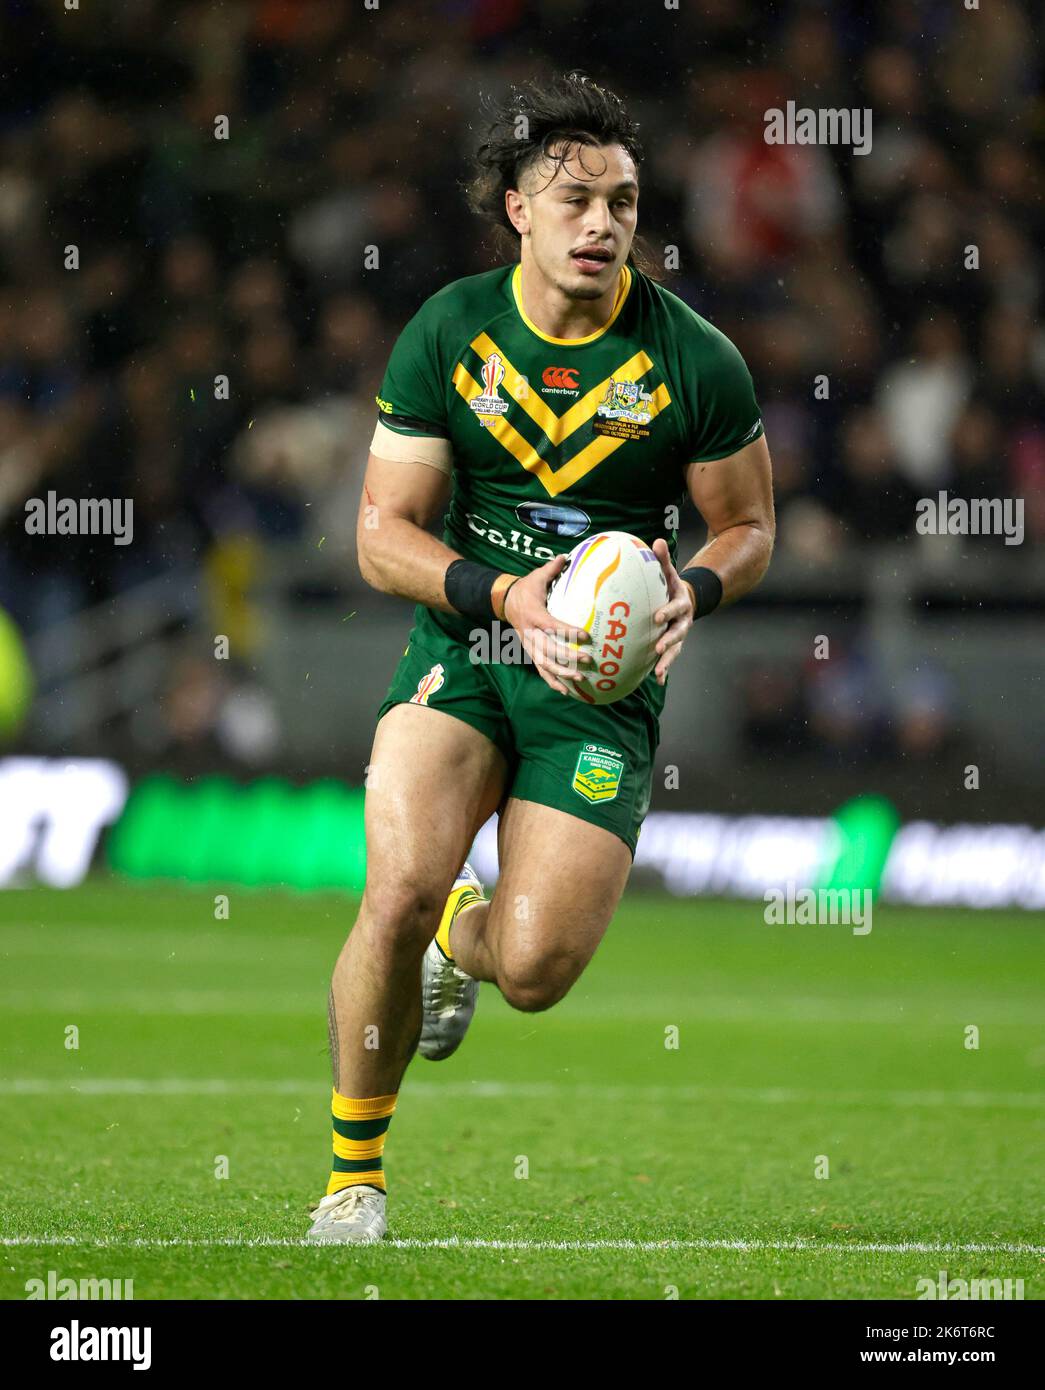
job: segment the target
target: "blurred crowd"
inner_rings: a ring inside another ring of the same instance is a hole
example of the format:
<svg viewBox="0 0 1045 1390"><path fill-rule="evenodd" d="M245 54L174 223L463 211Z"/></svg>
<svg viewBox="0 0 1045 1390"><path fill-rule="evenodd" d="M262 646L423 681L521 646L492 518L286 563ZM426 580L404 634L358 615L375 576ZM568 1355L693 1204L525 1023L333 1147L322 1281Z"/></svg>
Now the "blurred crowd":
<svg viewBox="0 0 1045 1390"><path fill-rule="evenodd" d="M664 282L737 341L753 372L774 460L782 548L820 565L865 542L913 541L914 502L923 495L1025 498L1027 547L1045 536L1045 342L1041 330L1041 176L1031 137L1042 126L1035 7L1004 0L971 11L956 3L760 7L754 0L689 0L677 9L576 0L402 0L372 8L333 0L126 0L78 7L11 0L0 18L7 72L0 88L0 603L31 629L173 567L198 564L227 537L325 542L347 556L383 363L398 331L428 293L497 262L460 195L477 129L478 95L534 75L578 65L628 97L646 145L639 227L658 260L677 246L679 266ZM23 502L52 489L60 496L133 497L134 544L118 549L102 537L27 537ZM872 150L765 144L764 112L792 100L800 107L871 108ZM228 117L228 139L214 138L217 116Z"/></svg>
<svg viewBox="0 0 1045 1390"><path fill-rule="evenodd" d="M870 644L860 638L835 643L829 660L807 659L787 661L760 660L744 664L736 692L742 748L765 766L792 758L817 768L863 769L888 762L902 762L914 769L934 767L969 743L953 679L933 661L923 660L896 684L886 679Z"/></svg>

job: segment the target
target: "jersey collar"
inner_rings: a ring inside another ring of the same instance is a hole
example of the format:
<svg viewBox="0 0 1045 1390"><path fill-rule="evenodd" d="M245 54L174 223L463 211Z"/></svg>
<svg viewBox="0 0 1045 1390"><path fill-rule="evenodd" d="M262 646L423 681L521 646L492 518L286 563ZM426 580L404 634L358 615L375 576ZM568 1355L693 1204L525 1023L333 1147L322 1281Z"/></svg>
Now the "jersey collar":
<svg viewBox="0 0 1045 1390"><path fill-rule="evenodd" d="M545 333L536 326L526 313L523 304L521 290L521 263L516 265L511 280L512 291L518 313L526 325L533 333L546 342L562 346L579 346L591 343L605 334L611 327L621 312L632 286L634 277L629 265L622 266L618 282L618 286L613 308L607 322L593 333L579 338L558 338Z"/></svg>

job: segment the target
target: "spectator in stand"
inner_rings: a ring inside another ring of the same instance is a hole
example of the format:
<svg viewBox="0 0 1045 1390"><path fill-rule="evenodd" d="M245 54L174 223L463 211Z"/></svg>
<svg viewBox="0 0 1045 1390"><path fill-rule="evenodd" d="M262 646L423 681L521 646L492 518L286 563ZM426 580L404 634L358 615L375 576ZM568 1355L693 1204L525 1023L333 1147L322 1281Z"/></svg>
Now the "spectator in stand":
<svg viewBox="0 0 1045 1390"><path fill-rule="evenodd" d="M21 59L0 89L0 597L36 626L173 565L197 566L228 526L252 525L266 540L310 535L320 499L351 558L352 498L365 457L376 385L390 343L427 294L496 262L457 190L476 94L561 66L563 52L587 51L593 74L620 88L638 110L650 173L643 188L642 231L658 260L677 246L680 268L664 280L735 340L752 368L776 457L781 552L812 566L832 561L858 538L881 545L903 537L910 498L941 487L1025 497L1028 536L1045 537L1045 351L1040 324L1041 164L1029 130L1042 48L1029 2L992 0L990 24L960 21L949 8L889 6L868 17L788 1L768 16L748 4L637 8L610 21L596 0L542 6L469 0L441 7L434 35L431 0L401 0L379 29L327 0L108 6L93 27L63 24L60 8L27 0L0 13L0 41ZM49 488L135 498L135 546L25 545L24 500ZM872 107L872 152L856 157L846 147L766 145L765 111L791 101L814 107ZM317 449L313 468L285 440L291 421ZM259 442L260 462L243 441L272 418ZM229 116L230 140L214 139L216 114ZM78 247L79 270L64 269L66 246ZM229 376L228 399L215 398L215 376ZM315 508L304 507L309 485L322 489Z"/></svg>

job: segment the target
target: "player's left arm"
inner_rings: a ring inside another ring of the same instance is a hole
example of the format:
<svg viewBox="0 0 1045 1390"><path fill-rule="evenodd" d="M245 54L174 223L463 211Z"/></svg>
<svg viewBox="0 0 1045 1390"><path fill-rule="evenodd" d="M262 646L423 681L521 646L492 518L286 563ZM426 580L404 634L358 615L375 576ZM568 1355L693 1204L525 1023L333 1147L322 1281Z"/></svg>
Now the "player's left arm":
<svg viewBox="0 0 1045 1390"><path fill-rule="evenodd" d="M774 543L775 526L770 457L764 435L735 453L717 460L692 462L684 469L687 491L708 525L708 540L682 569L697 567L711 571L721 584L721 603L733 603L758 584L768 568ZM694 584L682 579L671 563L667 542L658 538L653 547L664 569L669 599L656 616L656 621L669 623L656 648L659 657L654 674L661 685L700 611L698 594Z"/></svg>

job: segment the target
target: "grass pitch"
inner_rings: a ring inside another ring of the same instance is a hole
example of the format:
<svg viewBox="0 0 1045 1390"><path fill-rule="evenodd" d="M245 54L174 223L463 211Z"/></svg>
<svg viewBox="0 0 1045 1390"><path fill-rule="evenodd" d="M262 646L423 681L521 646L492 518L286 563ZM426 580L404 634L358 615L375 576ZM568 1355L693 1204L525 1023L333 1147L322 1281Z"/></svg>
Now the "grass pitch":
<svg viewBox="0 0 1045 1390"><path fill-rule="evenodd" d="M0 1155L4 1171L0 1296L24 1299L29 1278L133 1278L134 1298L648 1298L915 1298L918 1278L1023 1278L1027 1298L1040 1297L1045 1255L1040 1218L1045 1049L1040 920L1026 915L876 909L872 934L859 939L843 926L765 926L761 904L693 902L629 892L593 964L568 998L545 1015L516 1014L486 985L464 1046L446 1063L414 1061L386 1145L391 1242L356 1250L299 1245L329 1167L329 1088L325 1016L328 973L356 906L350 899L232 891L229 921L215 920L213 893L97 880L72 892L0 892ZM979 1028L979 1048L966 1047L968 1026Z"/></svg>

